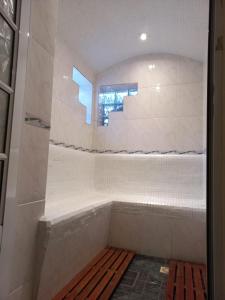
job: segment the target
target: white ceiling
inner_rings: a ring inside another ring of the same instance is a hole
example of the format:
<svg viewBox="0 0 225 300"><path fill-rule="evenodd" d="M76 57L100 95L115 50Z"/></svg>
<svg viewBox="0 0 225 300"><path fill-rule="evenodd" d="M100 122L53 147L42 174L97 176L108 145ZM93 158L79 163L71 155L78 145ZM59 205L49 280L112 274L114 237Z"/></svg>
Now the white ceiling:
<svg viewBox="0 0 225 300"><path fill-rule="evenodd" d="M189 57L203 61L206 55L207 45L208 11L208 0L60 0L59 17L59 35L63 37L72 48L79 53L87 64L97 73L125 59L139 55L151 53L172 53ZM142 32L146 32L150 38L145 42L141 42L138 37Z"/></svg>

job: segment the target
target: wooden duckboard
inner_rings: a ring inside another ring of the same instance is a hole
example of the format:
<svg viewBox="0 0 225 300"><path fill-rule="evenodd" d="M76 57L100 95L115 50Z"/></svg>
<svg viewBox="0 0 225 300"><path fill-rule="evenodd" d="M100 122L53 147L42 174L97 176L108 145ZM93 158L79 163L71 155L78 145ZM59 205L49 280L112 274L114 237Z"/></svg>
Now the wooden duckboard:
<svg viewBox="0 0 225 300"><path fill-rule="evenodd" d="M110 297L114 291L133 258L135 254L133 252L125 250L112 248L106 248L97 255L82 271L75 276L73 280L54 297L53 300L72 300L76 299L85 300L83 299L93 300L97 299L104 300L110 299Z"/></svg>
<svg viewBox="0 0 225 300"><path fill-rule="evenodd" d="M169 275L167 285L167 289L166 293L167 297L167 300L207 300L207 277L206 266L198 264L176 261L172 260L169 264Z"/></svg>

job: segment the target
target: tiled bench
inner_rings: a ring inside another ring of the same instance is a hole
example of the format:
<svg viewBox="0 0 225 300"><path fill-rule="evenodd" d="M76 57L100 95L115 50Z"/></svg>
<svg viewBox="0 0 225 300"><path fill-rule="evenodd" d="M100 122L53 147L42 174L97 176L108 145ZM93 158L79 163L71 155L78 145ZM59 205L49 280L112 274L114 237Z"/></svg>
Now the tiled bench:
<svg viewBox="0 0 225 300"><path fill-rule="evenodd" d="M173 258L190 261L200 262L205 262L205 246L206 242L205 227L205 212L200 210L194 212L191 210L169 206L155 205L114 201L87 207L81 211L62 216L58 218L48 219L44 218L40 221L39 228L39 247L37 257L36 284L36 292L38 300L49 300L75 276L96 254L107 246L128 249L140 254L165 258Z"/></svg>

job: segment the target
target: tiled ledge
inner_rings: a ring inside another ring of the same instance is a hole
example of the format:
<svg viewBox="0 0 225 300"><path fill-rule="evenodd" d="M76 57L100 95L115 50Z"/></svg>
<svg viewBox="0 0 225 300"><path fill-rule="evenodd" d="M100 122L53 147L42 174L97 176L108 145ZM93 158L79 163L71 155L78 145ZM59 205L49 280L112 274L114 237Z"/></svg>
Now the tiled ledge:
<svg viewBox="0 0 225 300"><path fill-rule="evenodd" d="M43 219L39 222L38 239L39 239L37 256L36 279L35 289L38 300L50 300L68 282L100 251L108 245L112 247L129 249L143 255L159 257L168 259L175 258L181 260L200 262L205 262L205 247L206 243L205 220L202 216L202 211L193 216L184 208L178 212L176 210L176 218L171 218L171 214L160 213L160 207L158 207L158 212L156 215L153 206L135 203L113 202L109 201L108 203L100 203L94 207L89 207L85 210L69 215L57 220Z"/></svg>
<svg viewBox="0 0 225 300"><path fill-rule="evenodd" d="M50 139L50 144L57 146L61 146L61 147L73 149L73 150L85 152L97 154L131 154L129 155L136 154L142 154L147 155L152 154L169 155L167 154L184 155L188 154L197 155L204 155L206 154L206 150L201 151L191 150L183 151L173 150L165 151L155 150L151 151L137 150L133 151L125 150L111 150L109 149L101 150L86 148L73 145L64 143L65 142L60 142Z"/></svg>

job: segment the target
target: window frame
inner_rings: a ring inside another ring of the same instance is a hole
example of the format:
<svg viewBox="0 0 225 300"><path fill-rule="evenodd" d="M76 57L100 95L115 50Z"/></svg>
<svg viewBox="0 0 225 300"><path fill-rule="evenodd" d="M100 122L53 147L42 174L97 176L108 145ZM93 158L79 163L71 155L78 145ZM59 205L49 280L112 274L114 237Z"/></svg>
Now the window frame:
<svg viewBox="0 0 225 300"><path fill-rule="evenodd" d="M102 94L101 89L108 88L112 88L113 91L110 92L113 92L115 94L115 98L116 98L116 94L123 91L123 87L125 92L126 90L128 94L127 96L132 96L134 95L130 95L130 91L134 89L135 86L137 94L138 92L138 84L137 82L135 83L129 83L111 84L103 85L99 86L98 90L97 107L97 114L98 112L97 118L97 122L99 127L108 127L109 123L108 121L108 125L104 125L104 120L107 119L109 120L109 116L108 118L104 118L103 113L100 114L100 106L113 106L115 107L119 105L122 105L122 109L120 110L112 110L112 112L119 112L123 111L124 103L124 101L121 102L123 103L115 102L111 104L101 104L100 101L100 94ZM117 90L115 89L118 88ZM121 90L118 89L120 88Z"/></svg>
<svg viewBox="0 0 225 300"><path fill-rule="evenodd" d="M13 32L13 42L11 58L12 62L11 67L11 75L9 85L0 80L0 89L4 92L8 94L9 98L9 103L7 119L5 139L5 143L4 152L0 154L0 160L3 164L2 174L0 174L0 226L3 226L4 220L5 203L7 183L8 170L10 149L11 135L13 116L14 104L15 92L16 78L17 62L18 58L19 36L20 19L21 11L21 0L17 0L15 6L15 16L11 19L2 7L0 5L0 14L2 19L6 22Z"/></svg>

